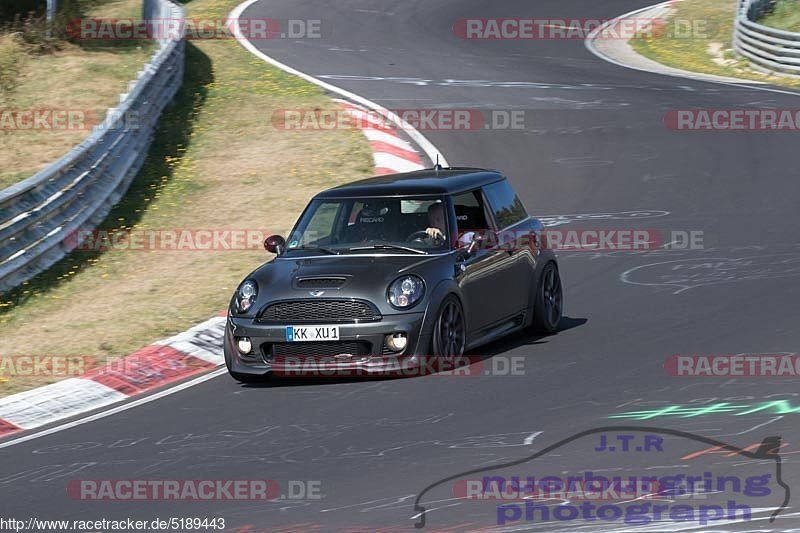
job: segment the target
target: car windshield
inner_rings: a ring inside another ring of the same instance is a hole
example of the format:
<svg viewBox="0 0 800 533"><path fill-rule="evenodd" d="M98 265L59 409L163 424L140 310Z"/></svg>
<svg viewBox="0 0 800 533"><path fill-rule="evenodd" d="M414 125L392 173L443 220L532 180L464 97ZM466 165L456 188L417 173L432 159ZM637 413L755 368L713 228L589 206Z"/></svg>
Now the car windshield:
<svg viewBox="0 0 800 533"><path fill-rule="evenodd" d="M354 254L377 250L394 253L428 253L445 251L449 248L448 235L447 212L443 196L419 196L398 198L386 197L364 198L316 199L311 202L287 240L287 252L308 252L334 254Z"/></svg>

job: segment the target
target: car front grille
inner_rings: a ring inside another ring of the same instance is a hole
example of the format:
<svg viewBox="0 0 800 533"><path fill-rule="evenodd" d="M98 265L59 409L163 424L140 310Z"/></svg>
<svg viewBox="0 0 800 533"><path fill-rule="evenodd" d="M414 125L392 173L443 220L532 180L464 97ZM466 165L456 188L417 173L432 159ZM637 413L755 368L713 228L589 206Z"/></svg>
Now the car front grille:
<svg viewBox="0 0 800 533"><path fill-rule="evenodd" d="M370 321L380 320L381 316L377 309L370 303L362 300L351 300L320 299L316 300L300 300L277 302L267 307L259 317L259 322L266 323L282 323L289 324L312 323L340 323Z"/></svg>
<svg viewBox="0 0 800 533"><path fill-rule="evenodd" d="M264 343L261 348L264 356L268 359L272 357L305 358L331 357L342 354L355 355L369 355L373 346L368 341L358 340L348 340L350 341L326 342L275 343Z"/></svg>

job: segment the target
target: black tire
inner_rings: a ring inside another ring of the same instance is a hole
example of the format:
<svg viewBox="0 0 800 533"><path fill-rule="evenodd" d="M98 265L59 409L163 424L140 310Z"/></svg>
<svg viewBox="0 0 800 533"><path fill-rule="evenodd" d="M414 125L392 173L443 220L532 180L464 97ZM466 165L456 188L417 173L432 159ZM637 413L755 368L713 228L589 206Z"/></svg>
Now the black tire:
<svg viewBox="0 0 800 533"><path fill-rule="evenodd" d="M552 334L557 332L562 315L564 302L562 285L557 266L552 262L548 262L543 269L536 291L534 302L533 319L530 332L540 334Z"/></svg>
<svg viewBox="0 0 800 533"><path fill-rule="evenodd" d="M434 324L432 335L432 355L443 359L448 362L452 362L463 355L466 343L466 323L463 309L458 298L451 294L442 301L439 307Z"/></svg>

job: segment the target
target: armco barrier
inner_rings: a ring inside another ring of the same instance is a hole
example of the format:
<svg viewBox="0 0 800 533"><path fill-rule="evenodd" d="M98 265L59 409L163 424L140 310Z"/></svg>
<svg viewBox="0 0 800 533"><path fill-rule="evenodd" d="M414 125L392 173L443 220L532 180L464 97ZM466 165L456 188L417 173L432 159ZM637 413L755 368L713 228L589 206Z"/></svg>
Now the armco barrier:
<svg viewBox="0 0 800 533"><path fill-rule="evenodd" d="M150 60L130 83L128 92L120 96L119 106L109 109L104 123L94 128L90 136L57 161L35 175L0 192L0 293L6 292L43 271L64 257L76 243L68 237L78 229L91 229L101 222L126 191L144 161L162 110L172 99L182 83L184 63L184 39L159 39L159 47ZM144 19L184 19L184 8L165 0L144 0L143 12Z"/></svg>
<svg viewBox="0 0 800 533"><path fill-rule="evenodd" d="M767 70L800 75L800 33L790 32L773 28L756 23L758 19L772 8L772 0L739 0L734 23L733 48L739 54L745 57L758 66Z"/></svg>

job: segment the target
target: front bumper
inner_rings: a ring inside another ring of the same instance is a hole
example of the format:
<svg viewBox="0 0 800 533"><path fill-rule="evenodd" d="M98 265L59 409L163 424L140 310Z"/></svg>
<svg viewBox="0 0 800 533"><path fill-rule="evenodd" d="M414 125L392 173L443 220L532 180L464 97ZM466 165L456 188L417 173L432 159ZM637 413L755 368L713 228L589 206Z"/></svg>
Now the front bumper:
<svg viewBox="0 0 800 533"><path fill-rule="evenodd" d="M234 373L253 375L348 377L346 376L407 374L419 368L430 348L430 334L424 329L425 311L382 316L381 321L338 324L340 349L336 347L335 354L319 355L320 342L302 342L286 343L286 324L261 324L250 318L241 318L228 315L224 341L225 360L229 370ZM392 352L385 347L385 339L387 335L400 332L407 333L407 344L403 352ZM240 354L235 342L238 337L250 337L252 346L251 354ZM326 343L326 350L330 351L333 343ZM330 325L321 323L304 325Z"/></svg>

